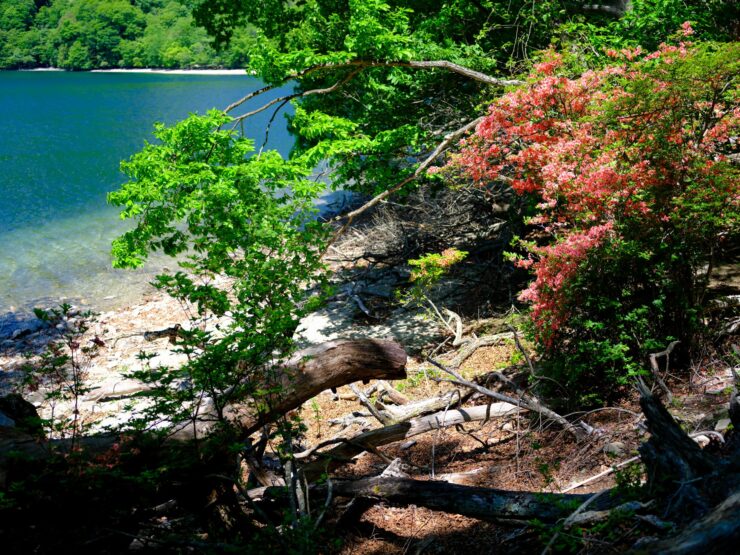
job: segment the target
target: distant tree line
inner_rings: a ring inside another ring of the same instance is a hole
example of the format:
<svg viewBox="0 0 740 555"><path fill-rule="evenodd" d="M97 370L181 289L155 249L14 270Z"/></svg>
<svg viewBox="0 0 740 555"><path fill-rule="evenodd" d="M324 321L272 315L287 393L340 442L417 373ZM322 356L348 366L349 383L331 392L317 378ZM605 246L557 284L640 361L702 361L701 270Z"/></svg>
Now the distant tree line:
<svg viewBox="0 0 740 555"><path fill-rule="evenodd" d="M148 68L243 67L247 62L254 34L250 28L240 28L228 47L217 51L205 30L194 25L191 11L193 2L189 0L1 0L0 5L0 69L18 69L40 67L56 67L73 70L83 70L103 68Z"/></svg>

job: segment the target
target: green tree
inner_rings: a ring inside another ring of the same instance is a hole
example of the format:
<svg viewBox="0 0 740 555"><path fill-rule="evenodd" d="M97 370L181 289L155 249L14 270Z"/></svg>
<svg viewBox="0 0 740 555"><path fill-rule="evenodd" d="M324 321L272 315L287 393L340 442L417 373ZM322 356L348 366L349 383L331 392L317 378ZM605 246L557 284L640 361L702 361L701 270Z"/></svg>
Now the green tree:
<svg viewBox="0 0 740 555"><path fill-rule="evenodd" d="M253 142L224 127L231 125L232 118L214 110L205 116L192 116L170 128L158 124L155 135L158 140L122 164L122 170L132 179L109 197L111 203L123 207L122 218L133 218L137 225L113 244L114 264L119 267L136 267L143 263L150 251L157 250L180 258L181 271L158 276L158 286L176 298L197 308L197 314L229 315L233 323L218 336L196 332L189 347L194 361L179 370L139 376L157 381L185 378L193 385L177 399L177 412L206 393L219 406L244 396L260 396L253 388L252 373L263 371L274 358L290 353L292 334L298 318L308 310L313 296L308 287L320 281L323 266L320 260L325 234L320 223L313 218L313 201L323 186L310 179L312 167L307 159L283 160L277 152L253 153Z"/></svg>

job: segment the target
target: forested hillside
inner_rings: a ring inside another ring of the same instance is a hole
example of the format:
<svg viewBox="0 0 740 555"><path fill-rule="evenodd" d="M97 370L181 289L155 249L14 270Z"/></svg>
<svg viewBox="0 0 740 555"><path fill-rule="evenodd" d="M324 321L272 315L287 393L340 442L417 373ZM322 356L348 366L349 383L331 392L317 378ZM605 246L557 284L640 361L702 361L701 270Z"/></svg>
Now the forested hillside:
<svg viewBox="0 0 740 555"><path fill-rule="evenodd" d="M150 68L243 67L247 60L252 34L248 29L241 28L228 48L217 53L204 29L194 26L191 12L193 1L185 0L3 0L0 4L0 69L16 69L40 67L56 67L73 70L116 68Z"/></svg>

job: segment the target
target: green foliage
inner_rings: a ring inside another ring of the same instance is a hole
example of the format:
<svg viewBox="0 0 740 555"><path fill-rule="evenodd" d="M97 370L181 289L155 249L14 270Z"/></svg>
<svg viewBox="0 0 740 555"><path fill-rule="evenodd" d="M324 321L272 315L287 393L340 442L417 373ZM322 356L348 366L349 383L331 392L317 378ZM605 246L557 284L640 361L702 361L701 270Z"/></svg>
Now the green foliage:
<svg viewBox="0 0 740 555"><path fill-rule="evenodd" d="M736 23L740 18L740 4L731 0L631 0L631 8L621 18L613 18L608 23L600 25L582 18L577 18L563 26L564 35L562 39L579 50L592 62L596 61L606 48L624 48L640 46L648 50L654 50L681 26L686 21L690 22L701 40L729 41L738 39ZM596 52L588 52L589 48L594 48Z"/></svg>
<svg viewBox="0 0 740 555"><path fill-rule="evenodd" d="M4 0L0 8L0 68L5 69L51 66L74 70L121 67L135 68L150 67L181 68L222 66L243 67L248 59L253 42L253 33L248 29L241 29L235 33L233 46L220 52L215 49L205 30L194 25L188 2L181 0L165 0L161 2L118 0L53 0L44 3L31 0Z"/></svg>
<svg viewBox="0 0 740 555"><path fill-rule="evenodd" d="M645 497L646 488L643 482L645 471L644 465L639 462L635 462L617 470L614 474L616 483L617 495L626 501L639 500Z"/></svg>
<svg viewBox="0 0 740 555"><path fill-rule="evenodd" d="M450 267L464 260L468 253L451 247L441 253L431 253L417 259L409 260L409 264L412 268L409 280L413 286L402 296L402 300L406 303L424 304L424 301L428 301L430 291L450 269Z"/></svg>
<svg viewBox="0 0 740 555"><path fill-rule="evenodd" d="M421 381L437 378L441 378L445 375L441 371L435 368L426 368L426 367L421 370L414 373L404 380L396 381L395 386L398 391L402 392L408 389L415 389L423 382Z"/></svg>
<svg viewBox="0 0 740 555"><path fill-rule="evenodd" d="M517 1L472 2L468 0L362 1L309 0L298 3L273 0L266 2L201 1L194 12L196 20L222 41L228 40L245 22L255 27L258 39L251 50L250 68L268 82L276 83L308 69L328 65L326 70L311 71L296 81L300 91L328 87L351 75L352 67L331 69L337 65L355 61L394 62L412 60L447 60L494 75L511 73L531 52L547 46L558 24L570 18L562 1L535 2ZM307 96L300 100L300 108L291 122L298 139L296 151L301 154L310 152L331 162L333 184L374 194L412 174L416 163L433 149L443 134L479 115L480 105L500 89L442 70L431 71L396 67L372 67L359 72L331 94ZM317 136L313 130L317 116L333 125L342 121L342 138Z"/></svg>
<svg viewBox="0 0 740 555"><path fill-rule="evenodd" d="M122 207L121 217L135 219L136 226L113 243L114 264L118 267L139 267L153 250L177 257L182 270L158 276L156 286L195 309L190 333L184 332L179 350L189 356L190 363L181 368L146 368L136 376L156 384L162 395L157 410L180 418L204 392L221 408L227 401L247 395L259 402L268 400L276 392L261 383L273 357L286 355L292 346L291 337L299 319L318 299L308 288L321 280L323 266L319 259L326 232L314 218L313 202L324 186L309 179L312 168L301 159L283 160L278 153L270 151L253 156L252 141L224 128L232 119L217 110L202 116L194 115L171 127L156 125L157 144L150 144L121 166L131 180L109 196L110 203ZM209 315L227 316L232 323L215 334L200 330L196 324ZM172 387L184 383L187 387Z"/></svg>

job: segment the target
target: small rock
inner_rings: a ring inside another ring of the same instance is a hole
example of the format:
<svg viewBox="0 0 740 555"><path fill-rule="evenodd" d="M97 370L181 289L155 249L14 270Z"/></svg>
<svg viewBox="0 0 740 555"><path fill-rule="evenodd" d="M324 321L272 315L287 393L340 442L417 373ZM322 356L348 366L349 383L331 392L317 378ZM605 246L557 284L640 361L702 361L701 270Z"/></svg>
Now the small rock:
<svg viewBox="0 0 740 555"><path fill-rule="evenodd" d="M731 424L731 420L728 418L721 418L716 424L714 429L718 432L723 433L728 429Z"/></svg>
<svg viewBox="0 0 740 555"><path fill-rule="evenodd" d="M604 452L608 455L616 457L623 457L626 451L626 447L624 443L620 442L613 442L607 444L604 448Z"/></svg>
<svg viewBox="0 0 740 555"><path fill-rule="evenodd" d="M502 426L502 430L507 432L514 433L516 432L516 428L513 422L507 422Z"/></svg>
<svg viewBox="0 0 740 555"><path fill-rule="evenodd" d="M403 450L407 450L415 445L418 442L415 440L411 440L401 444L400 449Z"/></svg>
<svg viewBox="0 0 740 555"><path fill-rule="evenodd" d="M706 447L710 443L710 439L705 435L700 435L693 438L693 439L702 449Z"/></svg>

